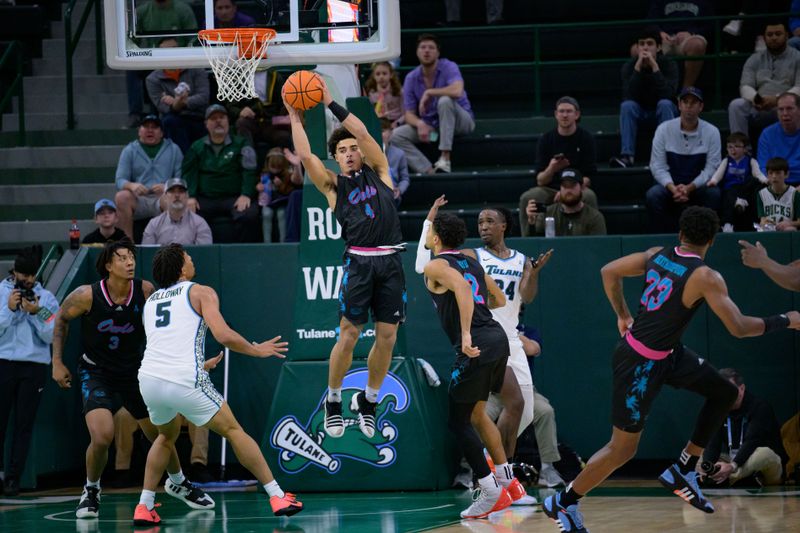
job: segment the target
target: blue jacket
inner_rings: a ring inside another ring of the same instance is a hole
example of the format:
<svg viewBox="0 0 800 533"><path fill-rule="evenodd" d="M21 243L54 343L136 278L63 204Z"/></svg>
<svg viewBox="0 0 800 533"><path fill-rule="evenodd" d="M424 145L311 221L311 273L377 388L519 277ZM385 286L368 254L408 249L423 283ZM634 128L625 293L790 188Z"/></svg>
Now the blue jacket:
<svg viewBox="0 0 800 533"><path fill-rule="evenodd" d="M657 127L652 144L650 170L655 180L665 188L669 183L680 184L694 183L697 188L705 185L719 166L721 161L721 144L719 130L711 124L701 119L697 129L692 132L682 132L680 125L680 117L663 122Z"/></svg>
<svg viewBox="0 0 800 533"><path fill-rule="evenodd" d="M13 277L8 277L0 283L0 359L50 364L51 358L50 346L52 342L56 315L59 309L58 303L54 295L45 289L37 282L32 289L39 299L39 305L41 309L36 315L32 315L21 309L13 311L8 306L8 301L15 284Z"/></svg>
<svg viewBox="0 0 800 533"><path fill-rule="evenodd" d="M142 147L138 140L131 142L122 150L116 171L115 181L117 189L121 190L127 182L133 182L140 183L149 189L158 184L163 184L171 178L180 178L183 156L178 146L170 140L165 138L162 142L161 148L154 159L150 159Z"/></svg>

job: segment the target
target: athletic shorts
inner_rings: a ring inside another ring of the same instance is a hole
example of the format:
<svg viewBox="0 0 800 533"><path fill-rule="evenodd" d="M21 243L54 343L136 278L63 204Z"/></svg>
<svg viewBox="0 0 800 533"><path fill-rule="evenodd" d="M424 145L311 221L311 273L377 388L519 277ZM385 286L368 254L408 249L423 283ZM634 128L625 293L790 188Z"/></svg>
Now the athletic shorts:
<svg viewBox="0 0 800 533"><path fill-rule="evenodd" d="M646 359L629 345L627 340L623 338L618 343L613 355L613 363L612 422L614 426L624 431L633 433L642 431L653 402L664 383L674 388L686 388L705 374L711 365L685 346L679 344L667 358L659 360Z"/></svg>
<svg viewBox="0 0 800 533"><path fill-rule="evenodd" d="M126 375L115 375L105 372L101 369L88 366L84 362L79 362L78 369L80 380L84 415L95 409L102 408L107 409L113 413L121 406L126 408L136 420L148 418L148 412L139 390L139 385L136 374Z"/></svg>
<svg viewBox="0 0 800 533"><path fill-rule="evenodd" d="M137 204L134 213L134 219L136 220L152 218L161 214L160 201L162 196L158 195L144 195L142 196L136 196Z"/></svg>
<svg viewBox="0 0 800 533"><path fill-rule="evenodd" d="M373 321L393 324L402 323L405 319L407 298L404 273L399 253L380 256L364 256L344 253L344 271L339 294L339 317L345 317L355 325L362 325L368 322L371 309Z"/></svg>
<svg viewBox="0 0 800 533"><path fill-rule="evenodd" d="M196 426L202 426L209 422L222 406L223 398L210 383L199 387L189 387L147 375L139 374L139 385L151 422L156 425L165 425L180 414Z"/></svg>
<svg viewBox="0 0 800 533"><path fill-rule="evenodd" d="M473 344L481 350L481 356L474 358L470 358L459 352L451 372L451 381L449 387L449 395L454 403L471 403L488 400L490 393L499 393L503 385L509 352L509 346L507 337L501 327L493 327L472 331Z"/></svg>

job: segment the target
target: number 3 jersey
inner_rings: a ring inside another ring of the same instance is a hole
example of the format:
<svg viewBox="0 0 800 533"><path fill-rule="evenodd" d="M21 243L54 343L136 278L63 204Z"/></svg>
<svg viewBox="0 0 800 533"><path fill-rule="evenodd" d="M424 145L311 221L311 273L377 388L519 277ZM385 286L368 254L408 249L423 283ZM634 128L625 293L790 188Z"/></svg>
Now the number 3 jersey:
<svg viewBox="0 0 800 533"><path fill-rule="evenodd" d="M503 328L508 338L510 349L508 364L512 369L520 385L529 385L533 384L529 365L520 340L517 328L521 305L520 286L527 257L516 250L511 250L512 254L504 259L496 256L483 247L475 249L478 259L485 272L495 281L506 297L506 305L491 310L493 317Z"/></svg>
<svg viewBox="0 0 800 533"><path fill-rule="evenodd" d="M682 301L682 296L687 280L697 268L704 266L704 262L699 256L679 251L676 247L672 249L663 248L647 261L645 285L640 300L639 312L630 331L635 340L652 350L667 351L674 349L680 342L681 337L703 300L698 301L692 308L685 307Z"/></svg>
<svg viewBox="0 0 800 533"><path fill-rule="evenodd" d="M143 320L147 343L139 374L148 376L190 387L200 387L211 383L203 367L205 359L204 350L207 325L205 321L193 308L188 298L193 282L180 282L170 287L155 291L148 299L144 306Z"/></svg>
<svg viewBox="0 0 800 533"><path fill-rule="evenodd" d="M91 285L92 295L91 310L82 317L81 326L81 336L84 354L81 361L92 369L96 369L115 376L135 376L141 362L145 336L142 324L142 310L145 300L141 279L133 279L130 284L131 288L126 301L118 304L114 303L107 288L107 280L103 279Z"/></svg>

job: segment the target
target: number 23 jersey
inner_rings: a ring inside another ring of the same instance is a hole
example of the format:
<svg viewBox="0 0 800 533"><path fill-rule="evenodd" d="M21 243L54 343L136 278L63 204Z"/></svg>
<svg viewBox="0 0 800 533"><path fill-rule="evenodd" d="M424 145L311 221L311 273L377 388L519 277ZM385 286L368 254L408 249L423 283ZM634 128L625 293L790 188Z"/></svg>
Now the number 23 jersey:
<svg viewBox="0 0 800 533"><path fill-rule="evenodd" d="M686 283L693 272L698 268L704 266L703 260L698 255L682 252L677 247L670 249L664 248L657 252L647 261L644 288L639 303L639 311L631 329L631 336L652 350L667 351L674 349L679 343L683 333L703 301L699 300L693 307L687 308L682 301L682 296Z"/></svg>

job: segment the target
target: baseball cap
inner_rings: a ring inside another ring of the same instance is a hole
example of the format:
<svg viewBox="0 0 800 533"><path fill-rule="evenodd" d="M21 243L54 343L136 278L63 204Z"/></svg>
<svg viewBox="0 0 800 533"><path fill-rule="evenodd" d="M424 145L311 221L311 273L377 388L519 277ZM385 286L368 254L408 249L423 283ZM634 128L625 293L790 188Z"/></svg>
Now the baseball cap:
<svg viewBox="0 0 800 533"><path fill-rule="evenodd" d="M703 94L701 90L696 87L691 86L689 87L684 87L680 92L678 96L678 101L689 95L691 95L695 97L702 102L704 101Z"/></svg>
<svg viewBox="0 0 800 533"><path fill-rule="evenodd" d="M15 257L13 271L26 275L33 275L37 273L40 263L31 253L23 251Z"/></svg>
<svg viewBox="0 0 800 533"><path fill-rule="evenodd" d="M213 113L221 112L227 115L227 109L223 106L219 104L212 104L206 109L205 116L206 121Z"/></svg>
<svg viewBox="0 0 800 533"><path fill-rule="evenodd" d="M148 122L152 122L155 123L159 128L163 127L160 119L157 115L153 114L149 114L142 118L140 122L140 127Z"/></svg>
<svg viewBox="0 0 800 533"><path fill-rule="evenodd" d="M106 198L98 200L95 204L94 209L94 213L97 214L101 209L106 208L110 208L116 211L117 209L116 204L111 200Z"/></svg>
<svg viewBox="0 0 800 533"><path fill-rule="evenodd" d="M581 184L583 179L583 174L577 169L572 168L568 168L561 171L559 175L560 180L563 181L568 180L577 183Z"/></svg>
<svg viewBox="0 0 800 533"><path fill-rule="evenodd" d="M185 180L181 178L172 178L166 181L165 190L169 191L172 187L181 187L188 191L188 186Z"/></svg>

